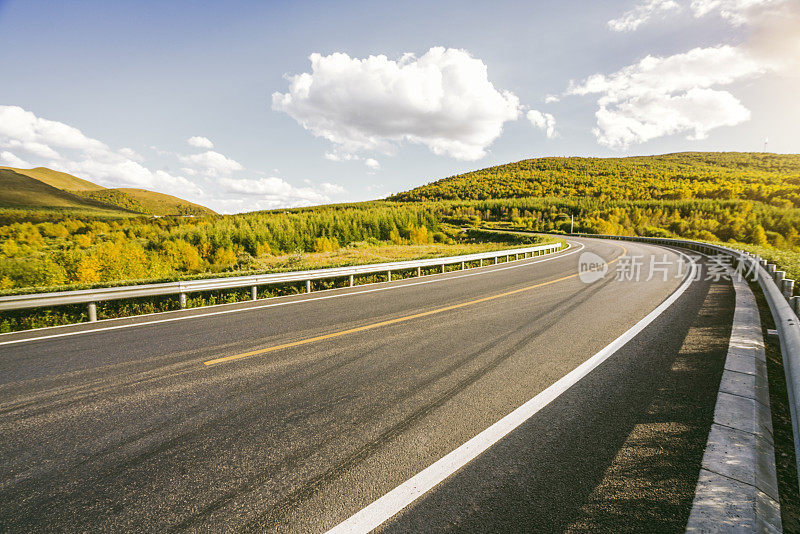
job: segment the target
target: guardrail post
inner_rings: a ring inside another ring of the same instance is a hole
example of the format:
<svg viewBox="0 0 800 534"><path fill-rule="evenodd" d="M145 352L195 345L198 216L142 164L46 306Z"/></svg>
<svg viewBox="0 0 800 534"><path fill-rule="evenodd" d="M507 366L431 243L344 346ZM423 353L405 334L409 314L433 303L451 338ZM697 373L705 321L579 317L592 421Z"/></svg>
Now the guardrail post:
<svg viewBox="0 0 800 534"><path fill-rule="evenodd" d="M461 263L461 270L464 270L465 268L465 263L463 260Z"/></svg>
<svg viewBox="0 0 800 534"><path fill-rule="evenodd" d="M793 310L798 317L800 317L800 296L794 296L790 298L790 303Z"/></svg>
<svg viewBox="0 0 800 534"><path fill-rule="evenodd" d="M258 299L258 286L255 286L255 285L251 287L251 300L255 300L254 301Z"/></svg>
<svg viewBox="0 0 800 534"><path fill-rule="evenodd" d="M442 264L441 267L441 272L444 273L446 272L446 268L445 264Z"/></svg>
<svg viewBox="0 0 800 534"><path fill-rule="evenodd" d="M482 258L478 261L480 261L480 265L478 266L483 267L483 258Z"/></svg>
<svg viewBox="0 0 800 534"><path fill-rule="evenodd" d="M349 275L349 287L353 287L354 285L354 275L350 274L352 275Z"/></svg>
<svg viewBox="0 0 800 534"><path fill-rule="evenodd" d="M392 274L391 270L388 270L387 273L387 281L391 282L392 280Z"/></svg>
<svg viewBox="0 0 800 534"><path fill-rule="evenodd" d="M498 264L499 257L494 257L494 263L495 265Z"/></svg>
<svg viewBox="0 0 800 534"><path fill-rule="evenodd" d="M417 277L421 277L422 275L421 270L421 266L418 266L417 269Z"/></svg>
<svg viewBox="0 0 800 534"><path fill-rule="evenodd" d="M776 269L776 265L774 264L767 264L766 267L766 269L768 273L772 277L774 277L774 274Z"/></svg>
<svg viewBox="0 0 800 534"><path fill-rule="evenodd" d="M311 291L311 280L307 280L306 283L306 293L310 293Z"/></svg>
<svg viewBox="0 0 800 534"><path fill-rule="evenodd" d="M784 279L782 285L782 290L785 297L790 300L793 295L794 280L790 279Z"/></svg>
<svg viewBox="0 0 800 534"><path fill-rule="evenodd" d="M782 282L785 277L785 271L775 271L773 275L775 282L779 289L782 287Z"/></svg>
<svg viewBox="0 0 800 534"><path fill-rule="evenodd" d="M89 322L96 322L97 320L97 311L96 304L95 302L91 302L89 303L88 304L88 318Z"/></svg>
<svg viewBox="0 0 800 534"><path fill-rule="evenodd" d="M187 298L186 293L180 293L179 298L179 304L181 309L185 309L187 306Z"/></svg>

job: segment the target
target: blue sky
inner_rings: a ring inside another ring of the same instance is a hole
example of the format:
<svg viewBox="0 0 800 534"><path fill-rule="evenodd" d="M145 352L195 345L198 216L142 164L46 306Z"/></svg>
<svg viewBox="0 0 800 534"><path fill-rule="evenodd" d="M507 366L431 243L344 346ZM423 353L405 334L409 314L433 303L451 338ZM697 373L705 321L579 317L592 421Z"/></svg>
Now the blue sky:
<svg viewBox="0 0 800 534"><path fill-rule="evenodd" d="M797 153L800 136L800 22L798 0L658 0L529 2L126 2L72 1L68 3L0 0L0 166L49 166L110 186L143 187L181 196L229 212L377 198L453 174L531 157L573 155L620 156L692 150L758 151L769 137L769 151Z"/></svg>

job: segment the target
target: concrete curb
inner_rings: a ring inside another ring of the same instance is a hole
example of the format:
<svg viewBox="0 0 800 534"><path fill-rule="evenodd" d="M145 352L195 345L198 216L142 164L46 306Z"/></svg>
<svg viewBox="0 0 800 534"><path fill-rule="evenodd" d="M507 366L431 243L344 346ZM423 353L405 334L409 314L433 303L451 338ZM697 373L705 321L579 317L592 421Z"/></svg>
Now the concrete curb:
<svg viewBox="0 0 800 534"><path fill-rule="evenodd" d="M765 354L760 319L755 297L746 283L732 275L736 299L734 317L727 357L716 404L714 418L703 459L695 496L686 532L782 532L782 528L777 482Z"/></svg>

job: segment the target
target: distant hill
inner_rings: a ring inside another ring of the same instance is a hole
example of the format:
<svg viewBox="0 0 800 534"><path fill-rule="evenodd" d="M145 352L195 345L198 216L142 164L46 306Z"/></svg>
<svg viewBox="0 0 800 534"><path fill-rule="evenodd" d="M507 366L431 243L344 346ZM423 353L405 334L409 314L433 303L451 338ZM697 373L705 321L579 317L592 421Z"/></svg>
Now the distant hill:
<svg viewBox="0 0 800 534"><path fill-rule="evenodd" d="M0 168L0 207L7 208L41 210L51 210L75 212L83 214L106 216L131 216L133 212L105 203L67 192L30 177L5 168Z"/></svg>
<svg viewBox="0 0 800 534"><path fill-rule="evenodd" d="M81 179L69 174L42 167L38 167L33 169L22 169L7 167L0 167L33 178L51 186L59 189L72 192L77 191L96 191L105 189L105 188L86 180Z"/></svg>
<svg viewBox="0 0 800 534"><path fill-rule="evenodd" d="M216 213L209 208L169 195L155 192L143 189L127 188L118 188L113 191L117 191L138 202L146 213L150 213L156 215L193 215L197 216L206 215L213 215Z"/></svg>
<svg viewBox="0 0 800 534"><path fill-rule="evenodd" d="M142 189L128 188L114 188L95 191L83 191L75 193L84 197L111 204L144 214L162 216L178 215L193 216L213 215L217 213L208 208L170 195Z"/></svg>
<svg viewBox="0 0 800 534"><path fill-rule="evenodd" d="M59 211L72 210L82 211L101 210L104 214L129 215L133 213L162 216L177 215L190 215L199 216L216 214L210 209L173 196L142 189L126 188L106 188L69 174L42 167L31 169L19 169L7 167L0 167L0 171L4 177L1 183L4 189L0 193L0 208L27 208L40 210L55 209Z"/></svg>
<svg viewBox="0 0 800 534"><path fill-rule="evenodd" d="M525 160L445 178L394 196L390 200L406 201L477 200L529 197L590 197L607 200L743 199L760 201L780 207L800 207L800 155L783 155L764 153L710 153L691 152L652 156L613 158L551 157Z"/></svg>

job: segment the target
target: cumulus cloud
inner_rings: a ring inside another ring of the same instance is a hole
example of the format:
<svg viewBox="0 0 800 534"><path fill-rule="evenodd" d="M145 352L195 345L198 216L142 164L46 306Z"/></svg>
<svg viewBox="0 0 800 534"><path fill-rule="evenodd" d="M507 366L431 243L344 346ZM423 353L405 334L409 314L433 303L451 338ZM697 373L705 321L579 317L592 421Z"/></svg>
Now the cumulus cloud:
<svg viewBox="0 0 800 534"><path fill-rule="evenodd" d="M710 89L693 88L683 93L676 95L660 94L644 99L635 99L623 101L616 107L601 107L596 114L598 127L594 131L601 143L613 147L623 147L671 134L688 133L687 138L693 140L706 138L710 130L723 126L732 126L750 120L750 112L729 92Z"/></svg>
<svg viewBox="0 0 800 534"><path fill-rule="evenodd" d="M364 162L367 167L373 170L378 170L380 167L380 163L376 160L371 158L367 158Z"/></svg>
<svg viewBox="0 0 800 534"><path fill-rule="evenodd" d="M649 56L610 75L596 74L579 83L571 83L567 93L575 95L598 94L597 126L595 133L601 144L621 148L665 135L686 133L693 139L703 138L714 128L738 124L749 119L750 114L734 96L726 91L711 89L715 86L725 85L762 74L766 67L737 47L720 46L708 48L696 48L685 53L666 57Z"/></svg>
<svg viewBox="0 0 800 534"><path fill-rule="evenodd" d="M187 143L191 146L198 148L211 149L215 147L212 141L206 137L198 136L193 136L188 139Z"/></svg>
<svg viewBox="0 0 800 534"><path fill-rule="evenodd" d="M529 110L526 116L529 121L536 127L544 131L547 138L553 138L556 134L555 128L556 122L555 117L551 114L547 113L543 113L537 110Z"/></svg>
<svg viewBox="0 0 800 534"><path fill-rule="evenodd" d="M4 143L5 147L11 149L24 152L36 157L56 160L61 159L61 155L51 147L45 144L38 142L26 142L11 138Z"/></svg>
<svg viewBox="0 0 800 534"><path fill-rule="evenodd" d="M435 153L465 160L475 160L484 156L487 148L501 133L504 122L518 119L520 111L519 100L512 92L497 90L488 78L487 65L463 50L434 47L419 58L407 53L395 62L382 55L359 59L338 52L327 56L310 54L311 71L288 77L290 90L286 93L275 92L272 96L272 109L288 114L314 135L329 140L342 152L375 151L391 155L402 142L420 143Z"/></svg>
<svg viewBox="0 0 800 534"><path fill-rule="evenodd" d="M85 136L80 130L63 123L38 117L34 114L17 106L0 106L0 142L13 143L16 147L43 157L58 157L57 151L52 147L79 150L90 153L103 153L109 150L108 146L97 140Z"/></svg>
<svg viewBox="0 0 800 534"><path fill-rule="evenodd" d="M667 12L678 11L682 8L675 0L648 0L637 5L618 18L607 21L609 28L618 32L634 31L641 25L656 16Z"/></svg>
<svg viewBox="0 0 800 534"><path fill-rule="evenodd" d="M597 126L595 133L602 144L622 148L664 135L685 132L692 139L704 138L713 128L738 124L749 119L751 113L730 93L717 87L766 75L793 77L800 75L800 2L793 0L685 0L681 3L647 0L609 24L615 31L632 30L656 14L686 8L696 18L716 15L734 26L748 25L744 41L738 44L694 49L688 52L666 57L647 57L610 75L596 74L577 84L571 83L567 93L577 95L598 94Z"/></svg>
<svg viewBox="0 0 800 534"><path fill-rule="evenodd" d="M243 170L244 167L238 162L218 152L209 150L198 154L179 156L180 161L186 165L196 168L205 174L212 177L229 175L235 171Z"/></svg>

